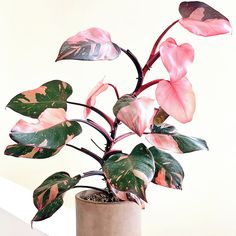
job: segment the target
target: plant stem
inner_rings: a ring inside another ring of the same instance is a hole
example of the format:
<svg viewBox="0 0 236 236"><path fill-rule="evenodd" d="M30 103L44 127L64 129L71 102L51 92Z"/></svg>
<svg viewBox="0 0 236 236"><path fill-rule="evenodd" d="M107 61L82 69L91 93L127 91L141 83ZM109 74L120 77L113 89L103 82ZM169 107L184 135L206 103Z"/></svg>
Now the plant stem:
<svg viewBox="0 0 236 236"><path fill-rule="evenodd" d="M134 94L137 96L143 91L152 86L158 83L164 79L157 79L152 81L151 81L141 86L140 89Z"/></svg>
<svg viewBox="0 0 236 236"><path fill-rule="evenodd" d="M130 132L123 134L117 137L114 141L114 143L116 143L120 141L125 138L135 134L134 132Z"/></svg>
<svg viewBox="0 0 236 236"><path fill-rule="evenodd" d="M70 144L66 144L66 145L75 149L86 154L90 156L98 162L100 162L98 163L102 166L104 162L103 159L94 153L82 147L83 148L80 148Z"/></svg>
<svg viewBox="0 0 236 236"><path fill-rule="evenodd" d="M155 43L152 49L148 60L143 69L143 75L145 78L146 73L157 59L160 57L160 53L158 52L156 52L156 50L159 44L166 33L180 20L177 20L175 21L165 29L162 33L158 38Z"/></svg>
<svg viewBox="0 0 236 236"><path fill-rule="evenodd" d="M137 83L137 84L133 92L133 94L142 86L143 80L143 73L142 68L138 60L133 54L131 51L127 50L125 50L121 48L122 51L131 59L135 66L138 74Z"/></svg>
<svg viewBox="0 0 236 236"><path fill-rule="evenodd" d="M107 141L107 143L109 143L113 141L110 136L105 129L93 121L88 119L87 120L79 119L74 119L71 121L75 121L84 123L92 127L102 134L105 138Z"/></svg>
<svg viewBox="0 0 236 236"><path fill-rule="evenodd" d="M94 111L101 116L108 122L112 129L113 124L113 121L110 117L100 110L96 108L95 107L80 103L67 101L68 104L76 105L85 107L90 109Z"/></svg>
<svg viewBox="0 0 236 236"><path fill-rule="evenodd" d="M150 70L151 67L154 63L160 56L160 52L158 52L148 60L143 69L143 75L145 76L148 70Z"/></svg>
<svg viewBox="0 0 236 236"><path fill-rule="evenodd" d="M115 86L112 84L108 83L108 85L112 87L114 89L117 99L119 99L119 94L117 89L116 86Z"/></svg>
<svg viewBox="0 0 236 236"><path fill-rule="evenodd" d="M104 177L104 175L102 171L99 171L95 170L97 171L92 171L84 172L82 177L80 178L91 177L89 176L99 175Z"/></svg>
<svg viewBox="0 0 236 236"><path fill-rule="evenodd" d="M175 21L165 29L162 33L158 38L155 43L152 49L150 56L148 60L149 60L156 54L156 50L159 44L166 33L178 22L180 21L178 20Z"/></svg>

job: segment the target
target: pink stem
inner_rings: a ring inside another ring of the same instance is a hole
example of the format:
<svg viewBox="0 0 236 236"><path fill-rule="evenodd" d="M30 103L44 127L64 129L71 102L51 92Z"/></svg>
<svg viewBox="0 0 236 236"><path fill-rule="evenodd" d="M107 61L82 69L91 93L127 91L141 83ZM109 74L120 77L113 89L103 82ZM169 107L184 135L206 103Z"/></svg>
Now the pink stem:
<svg viewBox="0 0 236 236"><path fill-rule="evenodd" d="M155 43L152 49L148 60L143 69L143 75L144 77L146 73L157 59L160 57L160 53L158 52L156 52L158 46L162 39L165 35L179 20L177 20L175 21L165 29L162 33L158 38Z"/></svg>
<svg viewBox="0 0 236 236"><path fill-rule="evenodd" d="M130 132L123 134L119 136L114 140L114 144L122 140L123 139L135 134L136 133Z"/></svg>
<svg viewBox="0 0 236 236"><path fill-rule="evenodd" d="M151 81L141 86L140 89L134 94L137 96L142 92L148 88L154 85L159 83L159 82L163 80L164 79L157 79L152 81Z"/></svg>
<svg viewBox="0 0 236 236"><path fill-rule="evenodd" d="M165 29L162 33L158 38L155 43L152 49L150 56L148 60L149 60L155 55L156 51L157 48L160 42L164 36L170 29L171 28L180 20L177 20L175 21Z"/></svg>
<svg viewBox="0 0 236 236"><path fill-rule="evenodd" d="M117 86L115 86L112 84L108 83L109 87L110 86L114 89L117 99L119 99L119 93L116 87Z"/></svg>

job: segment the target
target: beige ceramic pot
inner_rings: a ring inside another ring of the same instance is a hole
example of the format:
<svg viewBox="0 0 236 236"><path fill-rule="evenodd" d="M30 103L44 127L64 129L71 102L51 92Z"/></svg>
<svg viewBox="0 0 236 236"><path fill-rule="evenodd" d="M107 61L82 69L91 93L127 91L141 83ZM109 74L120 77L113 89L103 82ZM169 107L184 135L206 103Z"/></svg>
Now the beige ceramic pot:
<svg viewBox="0 0 236 236"><path fill-rule="evenodd" d="M137 203L127 201L108 203L95 202L88 200L84 200L83 197L94 192L93 190L86 190L76 194L76 236L141 236L141 210Z"/></svg>

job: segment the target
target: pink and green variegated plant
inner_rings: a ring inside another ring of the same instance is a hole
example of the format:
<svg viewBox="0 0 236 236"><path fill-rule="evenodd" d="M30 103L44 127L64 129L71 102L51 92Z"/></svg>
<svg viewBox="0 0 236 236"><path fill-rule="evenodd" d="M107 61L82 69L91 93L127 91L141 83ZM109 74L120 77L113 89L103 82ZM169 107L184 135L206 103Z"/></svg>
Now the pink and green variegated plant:
<svg viewBox="0 0 236 236"><path fill-rule="evenodd" d="M182 18L174 22L163 31L154 44L146 64L142 67L136 57L129 50L125 50L112 42L109 33L99 28L91 28L81 32L69 38L62 44L56 61L69 59L91 61L116 59L122 52L130 58L138 72L138 78L133 80L135 85L134 90L119 97L118 87L100 80L89 95L85 103L68 101L68 97L72 94L72 88L68 83L57 80L50 81L35 89L20 93L11 99L7 106L13 110L27 117L38 119L37 123L29 123L23 120L19 120L10 132L10 137L17 143L7 146L5 151L6 155L29 158L42 159L56 155L65 146L71 147L95 159L102 167L98 170L93 170L71 177L67 172L59 172L50 176L34 191L33 198L35 206L38 210L32 221L44 220L52 215L62 206L64 193L71 189L85 186L79 185L79 181L84 178L96 175L100 175L105 183L104 190L90 185L85 187L99 189L107 195L110 199L116 197L121 200L134 201L143 206L146 199L145 190L150 182L155 184L175 189L181 189L184 176L184 172L180 164L172 157L171 152L180 154L203 150L208 150L206 142L201 139L184 135L178 132L173 126L164 122L170 116L183 124L192 120L195 109L195 95L191 84L186 76L188 68L194 60L194 49L189 43L178 45L172 37L163 39L169 29L178 23L193 34L204 36L210 36L228 33L232 30L229 20L213 8L202 2L194 1L192 2L182 2L178 8ZM83 147L78 147L68 143L82 132L81 123L91 126L105 138L105 147L101 156ZM113 107L114 117L107 116L107 112L95 107L96 99L99 94L105 92L110 86L114 89L117 100ZM115 148L118 142L134 134L140 137L145 137L149 146L142 143L135 145L129 154ZM145 81L146 74L152 66L159 58L169 74L169 78ZM84 117L70 120L66 115L67 104L84 107ZM98 122L88 119L91 112L97 114L108 123L109 129L105 128ZM142 92L151 87L155 86L155 97L142 96ZM131 130L118 135L117 131L121 122Z"/></svg>

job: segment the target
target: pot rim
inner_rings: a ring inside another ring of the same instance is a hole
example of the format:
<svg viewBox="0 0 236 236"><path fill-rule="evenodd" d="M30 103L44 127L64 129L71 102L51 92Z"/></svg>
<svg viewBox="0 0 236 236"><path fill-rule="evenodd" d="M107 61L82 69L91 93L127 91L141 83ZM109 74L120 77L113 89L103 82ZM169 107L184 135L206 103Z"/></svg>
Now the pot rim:
<svg viewBox="0 0 236 236"><path fill-rule="evenodd" d="M123 204L131 204L129 203L136 204L138 207L138 204L132 201L127 201L121 200L118 202L100 202L88 200L81 198L81 194L88 192L86 193L91 193L102 192L98 190L89 189L87 190L83 190L79 192L75 195L76 200L78 200L85 203L92 204L108 205Z"/></svg>

